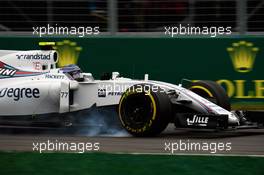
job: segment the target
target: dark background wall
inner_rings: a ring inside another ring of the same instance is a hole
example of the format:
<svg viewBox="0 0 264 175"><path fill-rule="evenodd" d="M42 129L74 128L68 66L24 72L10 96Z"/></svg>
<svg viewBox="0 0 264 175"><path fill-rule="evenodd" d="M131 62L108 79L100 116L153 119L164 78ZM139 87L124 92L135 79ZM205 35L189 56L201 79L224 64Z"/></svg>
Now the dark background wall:
<svg viewBox="0 0 264 175"><path fill-rule="evenodd" d="M134 38L124 37L124 38L105 37L103 38L67 38L68 40L77 42L77 45L82 47L78 62L79 66L86 72L92 72L97 79L104 72L119 71L121 75L128 76L133 78L142 79L145 73L150 73L150 79L160 80L178 84L183 77L192 80L208 79L216 81L221 80L225 80L229 82L222 84L229 92L232 99L233 107L237 108L246 105L261 108L264 106L264 91L260 82L257 88L254 80L264 80L264 42L263 37L225 38L159 38ZM235 71L230 57L227 51L228 47L232 46L232 43L242 41L252 42L255 46L259 48L252 71L245 73ZM0 41L0 49L7 49L11 50L16 49L23 50L38 49L38 41L63 41L65 38L52 38L8 37L2 37ZM237 92L242 90L244 96L238 98ZM242 85L237 85L236 80L243 80ZM230 92L233 87L234 93ZM257 96L256 91L261 94Z"/></svg>

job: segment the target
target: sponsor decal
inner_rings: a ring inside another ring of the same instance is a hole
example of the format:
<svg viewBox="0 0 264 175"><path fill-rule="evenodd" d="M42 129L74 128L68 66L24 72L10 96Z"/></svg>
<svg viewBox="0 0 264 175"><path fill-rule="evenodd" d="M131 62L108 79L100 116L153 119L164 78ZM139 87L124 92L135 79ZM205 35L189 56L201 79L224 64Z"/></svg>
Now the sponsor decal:
<svg viewBox="0 0 264 175"><path fill-rule="evenodd" d="M33 62L34 69L37 70L41 70L42 68L41 63L39 62Z"/></svg>
<svg viewBox="0 0 264 175"><path fill-rule="evenodd" d="M44 73L42 72L33 72L23 71L15 68L4 63L0 61L0 79L16 77L20 77L31 76L40 75Z"/></svg>
<svg viewBox="0 0 264 175"><path fill-rule="evenodd" d="M122 92L106 92L106 89L98 89L98 97L114 96L120 96L124 93Z"/></svg>
<svg viewBox="0 0 264 175"><path fill-rule="evenodd" d="M120 96L124 93L122 92L109 92L108 95L111 96Z"/></svg>
<svg viewBox="0 0 264 175"><path fill-rule="evenodd" d="M14 74L18 71L6 68L0 68L0 75L7 76L11 76L9 77L16 75Z"/></svg>
<svg viewBox="0 0 264 175"><path fill-rule="evenodd" d="M188 118L187 119L187 125L190 126L194 125L199 126L207 126L209 119L209 117L200 116L196 115L194 115L192 119Z"/></svg>
<svg viewBox="0 0 264 175"><path fill-rule="evenodd" d="M254 70L256 60L258 60L258 53L262 50L252 42L244 41L236 41L229 46L224 49L229 55L230 63L230 67L235 71L235 77L242 77L240 78L232 79L226 78L216 79L215 81L220 85L225 88L228 96L234 100L232 104L239 104L234 107L237 109L247 109L247 105L254 106L258 103L259 104L263 102L259 101L264 99L264 79L250 79L254 73L253 71L260 71L258 70ZM235 101L238 99L240 101ZM195 82L196 80L192 80Z"/></svg>
<svg viewBox="0 0 264 175"><path fill-rule="evenodd" d="M64 75L55 75L51 74L47 74L46 73L45 78L50 79L64 79Z"/></svg>
<svg viewBox="0 0 264 175"><path fill-rule="evenodd" d="M234 80L223 79L215 81L222 86L225 87L227 93L229 97L240 99L263 99L264 97L264 80L253 80L249 81L243 80Z"/></svg>
<svg viewBox="0 0 264 175"><path fill-rule="evenodd" d="M106 97L106 89L98 89L98 97Z"/></svg>
<svg viewBox="0 0 264 175"><path fill-rule="evenodd" d="M231 80L225 79L221 79L216 81L216 82L225 88L229 97L240 99L263 99L264 97L264 80L247 80L243 79ZM251 42L243 41L240 41L232 43L232 46L227 48L227 51L229 54L235 71L242 74L250 73L253 70L255 61L257 57L257 53L261 50L259 48L254 46L255 45Z"/></svg>
<svg viewBox="0 0 264 175"><path fill-rule="evenodd" d="M33 60L49 60L51 59L51 55L49 54L40 54L36 53L38 54L24 54L16 55L17 57L17 59L22 60L20 59Z"/></svg>
<svg viewBox="0 0 264 175"><path fill-rule="evenodd" d="M20 99L27 98L39 98L40 96L40 90L37 88L5 88L0 90L0 98L5 98L3 97L11 98L15 101L19 101Z"/></svg>

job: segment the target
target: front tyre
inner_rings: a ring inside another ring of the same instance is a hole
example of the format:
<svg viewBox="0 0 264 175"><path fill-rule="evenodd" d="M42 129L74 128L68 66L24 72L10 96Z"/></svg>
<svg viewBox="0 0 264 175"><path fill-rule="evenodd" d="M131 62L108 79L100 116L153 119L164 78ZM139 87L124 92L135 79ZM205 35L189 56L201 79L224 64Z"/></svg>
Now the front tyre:
<svg viewBox="0 0 264 175"><path fill-rule="evenodd" d="M171 117L171 104L167 95L163 89L146 84L139 84L131 87L123 94L120 100L119 105L119 118L121 122L123 127L131 134L138 137L142 137L155 136L161 133L167 126L170 121Z"/></svg>
<svg viewBox="0 0 264 175"><path fill-rule="evenodd" d="M210 101L225 109L229 111L231 110L231 105L229 99L229 98L223 87L220 86L220 85L213 81L204 80L200 80L202 81L194 82L190 88L190 90L204 98L205 98Z"/></svg>

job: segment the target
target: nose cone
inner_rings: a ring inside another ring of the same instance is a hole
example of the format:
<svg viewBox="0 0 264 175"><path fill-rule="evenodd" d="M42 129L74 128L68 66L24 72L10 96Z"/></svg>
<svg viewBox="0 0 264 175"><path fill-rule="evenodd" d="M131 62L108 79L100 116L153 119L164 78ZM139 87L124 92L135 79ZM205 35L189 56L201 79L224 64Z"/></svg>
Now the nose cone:
<svg viewBox="0 0 264 175"><path fill-rule="evenodd" d="M237 116L235 114L231 113L232 114L229 114L228 118L228 122L230 126L238 126L239 124L239 120Z"/></svg>

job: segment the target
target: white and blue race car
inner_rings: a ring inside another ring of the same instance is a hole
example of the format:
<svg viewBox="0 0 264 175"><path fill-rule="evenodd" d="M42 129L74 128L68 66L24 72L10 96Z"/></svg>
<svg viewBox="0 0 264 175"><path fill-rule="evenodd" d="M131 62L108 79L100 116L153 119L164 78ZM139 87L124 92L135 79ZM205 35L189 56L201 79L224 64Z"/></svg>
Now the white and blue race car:
<svg viewBox="0 0 264 175"><path fill-rule="evenodd" d="M74 118L76 113L85 111L95 107L102 107L113 106L115 107L122 125L128 132L135 136L154 136L160 133L166 128L169 123L174 123L176 127L191 128L199 128L222 129L230 127L237 127L248 123L248 121L255 122L253 118L248 118L244 115L239 115L234 112L230 112L230 105L229 100L223 88L212 81L202 81L194 82L190 87L185 88L180 85L176 85L159 81L149 80L147 74L143 80L135 80L128 78L120 77L118 71L111 74L106 74L99 80L95 80L91 73L83 73L77 65L70 65L60 68L55 67L59 57L55 50L51 50L54 43L42 43L42 50L16 51L18 50L0 50L0 119L5 122L16 121L23 123L26 121L34 122L39 120L58 119L62 121L69 116ZM263 123L262 119L259 123Z"/></svg>

